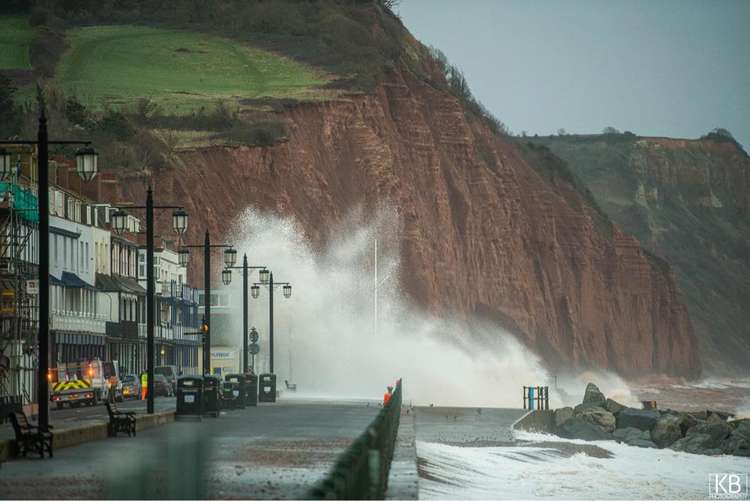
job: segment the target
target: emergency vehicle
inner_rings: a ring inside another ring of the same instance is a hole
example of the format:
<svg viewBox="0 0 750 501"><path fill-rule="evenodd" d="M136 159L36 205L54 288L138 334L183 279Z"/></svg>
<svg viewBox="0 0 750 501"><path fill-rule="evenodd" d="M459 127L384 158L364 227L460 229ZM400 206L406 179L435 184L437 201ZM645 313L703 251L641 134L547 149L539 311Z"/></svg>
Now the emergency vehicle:
<svg viewBox="0 0 750 501"><path fill-rule="evenodd" d="M84 404L92 406L101 401L106 401L110 399L122 400L122 384L119 377L119 367L117 361L102 361L97 358L92 358L73 363L61 364L49 370L48 379L52 390L50 399L60 410L67 402L72 408Z"/></svg>

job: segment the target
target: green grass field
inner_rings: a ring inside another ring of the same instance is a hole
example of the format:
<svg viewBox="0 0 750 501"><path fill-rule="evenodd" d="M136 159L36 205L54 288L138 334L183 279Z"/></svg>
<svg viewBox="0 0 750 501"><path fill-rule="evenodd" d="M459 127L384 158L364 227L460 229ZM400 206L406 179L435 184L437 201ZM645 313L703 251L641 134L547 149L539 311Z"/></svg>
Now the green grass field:
<svg viewBox="0 0 750 501"><path fill-rule="evenodd" d="M0 70L9 69L30 69L29 47L34 35L33 31L25 18L14 16L2 16L0 19Z"/></svg>
<svg viewBox="0 0 750 501"><path fill-rule="evenodd" d="M268 97L275 98L318 99L327 92L318 88L328 80L325 74L269 52L240 45L228 40L198 33L133 26L99 26L76 29L68 32L69 50L64 54L56 73L56 83L69 94L73 93L83 102L96 108L107 105L118 106L127 105L142 97L149 97L169 112L184 113L205 106L210 107L219 101L238 102L243 99Z"/></svg>

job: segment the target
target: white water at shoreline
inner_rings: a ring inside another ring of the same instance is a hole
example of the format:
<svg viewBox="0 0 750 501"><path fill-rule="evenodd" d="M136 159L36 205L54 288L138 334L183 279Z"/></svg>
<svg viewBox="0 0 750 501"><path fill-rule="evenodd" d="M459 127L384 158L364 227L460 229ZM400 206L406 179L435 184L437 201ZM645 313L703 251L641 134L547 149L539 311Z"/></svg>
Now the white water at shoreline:
<svg viewBox="0 0 750 501"><path fill-rule="evenodd" d="M708 457L663 449L646 449L608 441L586 442L578 440L567 440L554 436L516 431L516 439L533 442L563 442L598 446L612 453L612 458L599 458L580 453L565 458L557 449L546 444L524 446L472 448L417 441L417 456L427 461L424 470L436 480L420 478L420 499L704 499L708 497L709 473L750 473L750 459L731 456Z"/></svg>

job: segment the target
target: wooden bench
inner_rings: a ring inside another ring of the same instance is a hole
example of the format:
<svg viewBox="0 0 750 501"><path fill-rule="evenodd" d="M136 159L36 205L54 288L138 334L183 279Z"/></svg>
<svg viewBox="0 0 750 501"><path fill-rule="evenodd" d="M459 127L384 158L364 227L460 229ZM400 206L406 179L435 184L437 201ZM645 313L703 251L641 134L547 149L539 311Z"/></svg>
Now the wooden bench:
<svg viewBox="0 0 750 501"><path fill-rule="evenodd" d="M19 411L8 414L15 432L16 442L20 455L26 457L28 452L33 452L39 454L41 458L44 458L45 451L49 453L49 457L53 457L53 434L49 431L45 430L41 430L36 426L30 424L25 414ZM50 424L49 428L53 428Z"/></svg>
<svg viewBox="0 0 750 501"><path fill-rule="evenodd" d="M292 391L296 391L297 387L296 383L289 383L288 380L284 380L287 390Z"/></svg>
<svg viewBox="0 0 750 501"><path fill-rule="evenodd" d="M119 410L115 402L106 402L105 404L109 415L108 432L108 436L117 436L117 432L123 432L128 434L128 436L136 436L136 418L134 412L124 412Z"/></svg>

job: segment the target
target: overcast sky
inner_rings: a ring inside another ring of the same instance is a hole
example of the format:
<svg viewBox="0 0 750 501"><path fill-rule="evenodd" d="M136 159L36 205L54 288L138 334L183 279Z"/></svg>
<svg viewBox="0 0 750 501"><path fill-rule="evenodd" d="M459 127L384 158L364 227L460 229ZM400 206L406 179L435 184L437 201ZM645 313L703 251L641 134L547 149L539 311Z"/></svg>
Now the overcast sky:
<svg viewBox="0 0 750 501"><path fill-rule="evenodd" d="M574 133L599 132L607 125L645 135L697 137L716 127L726 127L750 152L750 0L641 0L619 1L581 0L402 0L398 10L406 26L421 42L441 49L452 63L462 69L476 97L515 132L550 134L561 128Z"/></svg>

